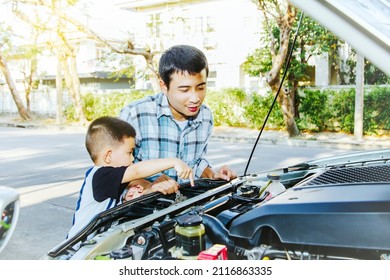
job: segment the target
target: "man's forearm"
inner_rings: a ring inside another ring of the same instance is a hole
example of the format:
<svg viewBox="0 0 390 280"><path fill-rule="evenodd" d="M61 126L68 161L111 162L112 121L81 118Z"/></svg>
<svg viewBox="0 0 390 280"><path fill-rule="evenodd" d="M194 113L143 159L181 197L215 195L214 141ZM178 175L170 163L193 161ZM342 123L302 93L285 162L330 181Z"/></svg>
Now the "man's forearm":
<svg viewBox="0 0 390 280"><path fill-rule="evenodd" d="M201 176L201 178L213 178L214 176L214 172L210 167L206 167L203 172Z"/></svg>
<svg viewBox="0 0 390 280"><path fill-rule="evenodd" d="M129 183L129 186L136 185L140 185L145 189L149 188L150 187L152 183L149 181L145 179L136 179L138 180L134 180Z"/></svg>

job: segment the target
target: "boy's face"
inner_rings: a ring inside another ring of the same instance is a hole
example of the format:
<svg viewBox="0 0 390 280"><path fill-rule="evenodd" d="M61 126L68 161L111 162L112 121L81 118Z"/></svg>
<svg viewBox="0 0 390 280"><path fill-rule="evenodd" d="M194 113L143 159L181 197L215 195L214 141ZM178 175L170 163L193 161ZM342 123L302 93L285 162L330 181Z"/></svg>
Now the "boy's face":
<svg viewBox="0 0 390 280"><path fill-rule="evenodd" d="M110 165L114 167L116 167L127 166L132 165L134 159L133 155L133 151L135 146L135 139L131 137L124 139L123 143L120 143L111 149L111 161Z"/></svg>
<svg viewBox="0 0 390 280"><path fill-rule="evenodd" d="M191 76L188 72L176 72L172 74L169 89L168 88L163 81L160 81L160 85L163 93L167 96L170 108L175 119L179 121L183 121L198 114L200 107L204 100L206 93L206 82L207 80L206 69L203 69L201 72Z"/></svg>

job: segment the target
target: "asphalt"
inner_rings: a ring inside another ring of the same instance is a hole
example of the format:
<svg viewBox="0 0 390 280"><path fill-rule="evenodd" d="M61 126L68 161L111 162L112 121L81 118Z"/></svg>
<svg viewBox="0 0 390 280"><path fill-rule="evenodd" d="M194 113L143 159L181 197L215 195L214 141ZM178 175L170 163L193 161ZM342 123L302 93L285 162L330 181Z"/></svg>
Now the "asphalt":
<svg viewBox="0 0 390 280"><path fill-rule="evenodd" d="M322 133L303 133L298 137L290 138L286 131L264 130L258 142L263 144L280 145L307 147L321 147L342 149L361 150L383 149L390 148L390 135L382 136L365 136L359 141L354 135L343 133L332 133L328 132ZM47 118L36 118L30 121L22 121L18 116L0 116L0 126L7 127L14 127L30 129L40 129L63 130L85 132L87 127L75 123L57 124L55 119ZM213 132L212 139L216 140L232 142L237 142L256 143L259 134L258 130L251 129L240 127L216 126Z"/></svg>

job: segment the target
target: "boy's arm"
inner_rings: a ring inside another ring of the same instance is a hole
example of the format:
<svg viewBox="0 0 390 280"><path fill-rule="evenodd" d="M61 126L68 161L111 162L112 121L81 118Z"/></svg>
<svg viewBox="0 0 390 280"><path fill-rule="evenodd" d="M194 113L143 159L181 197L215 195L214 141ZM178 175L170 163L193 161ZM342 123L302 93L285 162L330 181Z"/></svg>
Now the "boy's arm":
<svg viewBox="0 0 390 280"><path fill-rule="evenodd" d="M176 158L166 158L160 159L149 160L138 162L132 165L128 166L122 179L122 183L126 183L131 181L148 177L162 171L172 168L176 169L177 175L181 178L186 179L190 179L191 185L194 185L193 173L191 168L181 160Z"/></svg>

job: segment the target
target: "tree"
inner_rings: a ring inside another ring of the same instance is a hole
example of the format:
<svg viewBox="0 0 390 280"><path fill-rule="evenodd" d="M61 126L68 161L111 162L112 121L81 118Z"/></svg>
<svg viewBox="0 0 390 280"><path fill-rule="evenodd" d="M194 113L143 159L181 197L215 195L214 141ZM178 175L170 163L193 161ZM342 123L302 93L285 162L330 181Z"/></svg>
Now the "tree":
<svg viewBox="0 0 390 280"><path fill-rule="evenodd" d="M76 116L81 123L86 123L86 118L83 109L80 88L80 84L77 69L76 58L76 52L75 47L66 36L69 30L65 23L58 18L56 11L61 9L61 0L48 1L27 0L23 1L13 1L13 13L23 21L29 24L33 30L41 33L45 32L49 34L57 34L58 38L57 43L54 47L51 41L46 42L49 47L56 52L58 57L61 57L61 65L64 72L65 80L68 91L76 110ZM38 7L40 10L39 17L35 11ZM57 25L53 27L51 22L56 20ZM27 9L24 5L33 7L31 9ZM73 2L69 0L69 5L73 5ZM35 65L36 70L36 64L32 61L31 66ZM25 13L30 10L35 12ZM35 40L35 45L38 45Z"/></svg>
<svg viewBox="0 0 390 280"><path fill-rule="evenodd" d="M280 84L280 76L287 57L291 31L298 11L291 5L287 2L283 1L273 1L257 0L257 6L263 15L264 23L264 29L268 37L268 52L266 54L271 62L270 67L265 75L268 84L274 93L276 93ZM299 131L294 118L295 114L294 109L293 98L288 88L283 87L280 92L277 100L282 110L288 133L290 137L299 135Z"/></svg>
<svg viewBox="0 0 390 280"><path fill-rule="evenodd" d="M255 2L263 15L264 23L264 32L261 41L268 43L248 56L246 63L244 65L246 72L253 76L264 75L270 88L275 94L280 85L281 79L287 59L288 51L292 46L292 40L291 35L296 29L300 12L286 1L280 0L275 1L267 0L259 0ZM287 81L282 87L277 100L282 111L287 131L290 137L298 136L300 132L294 118L299 117L297 92L299 83L310 80L310 69L308 61L312 55L316 55L325 52L329 52L334 60L337 53L337 38L320 26L305 16L301 25L299 35L293 50L293 54L290 66L287 75Z"/></svg>
<svg viewBox="0 0 390 280"><path fill-rule="evenodd" d="M8 67L7 61L4 56L0 49L0 67L2 71L13 98L18 110L19 114L23 120L27 120L31 119L31 118L27 110L26 110L17 90Z"/></svg>
<svg viewBox="0 0 390 280"><path fill-rule="evenodd" d="M29 114L30 114L30 95L36 87L36 79L38 67L38 54L42 53L42 48L39 48L37 43L40 35L42 34L42 29L38 28L36 25L35 28L31 28L31 38L27 41L32 41L17 48L16 53L14 57L16 59L23 60L25 67L22 68L21 71L24 77L23 82L25 89L26 106ZM13 13L24 22L30 23L30 19L26 15L20 11L14 8ZM39 18L36 11L33 12L35 18Z"/></svg>
<svg viewBox="0 0 390 280"><path fill-rule="evenodd" d="M154 56L158 53L152 53L149 48L136 48L134 42L130 39L119 44L106 40L87 26L74 18L68 12L67 8L76 4L78 0L66 0L68 1L56 0L49 1L41 0L13 0L13 12L24 21L28 23L35 29L42 30L48 34L56 34L59 39L55 42L48 41L46 44L60 59L66 87L74 105L76 110L76 116L82 124L86 121L83 108L80 90L80 83L78 75L76 58L78 39L75 40L73 34L79 33L83 33L89 38L105 46L115 53L129 55L142 55L145 59L147 68L150 73L150 79L155 90L158 90L158 76ZM33 18L22 11L40 9L40 18ZM57 22L56 26L53 26L52 22Z"/></svg>
<svg viewBox="0 0 390 280"><path fill-rule="evenodd" d="M158 72L154 58L158 53L151 51L149 47L140 48L136 48L133 40L129 39L121 44L114 44L103 38L97 33L79 21L64 13L60 10L56 10L56 14L64 20L70 23L80 31L89 36L98 42L105 46L114 52L119 54L130 55L135 55L144 57L146 64L146 66L150 73L150 79L152 83L153 88L156 92L159 88L158 77Z"/></svg>
<svg viewBox="0 0 390 280"><path fill-rule="evenodd" d="M10 48L9 33L10 35L10 28L3 28L3 24L0 24L0 69L4 76L14 101L19 113L20 117L24 120L30 120L31 117L28 111L25 107L21 99L18 91L16 87L10 71L8 66L8 62L6 57L6 53Z"/></svg>
<svg viewBox="0 0 390 280"><path fill-rule="evenodd" d="M390 76L387 75L373 64L365 58L364 63L364 78L365 84L371 85L375 85L390 84ZM341 73L343 77L341 84L356 84L356 71L357 55L355 49L350 49L350 51L343 70Z"/></svg>

